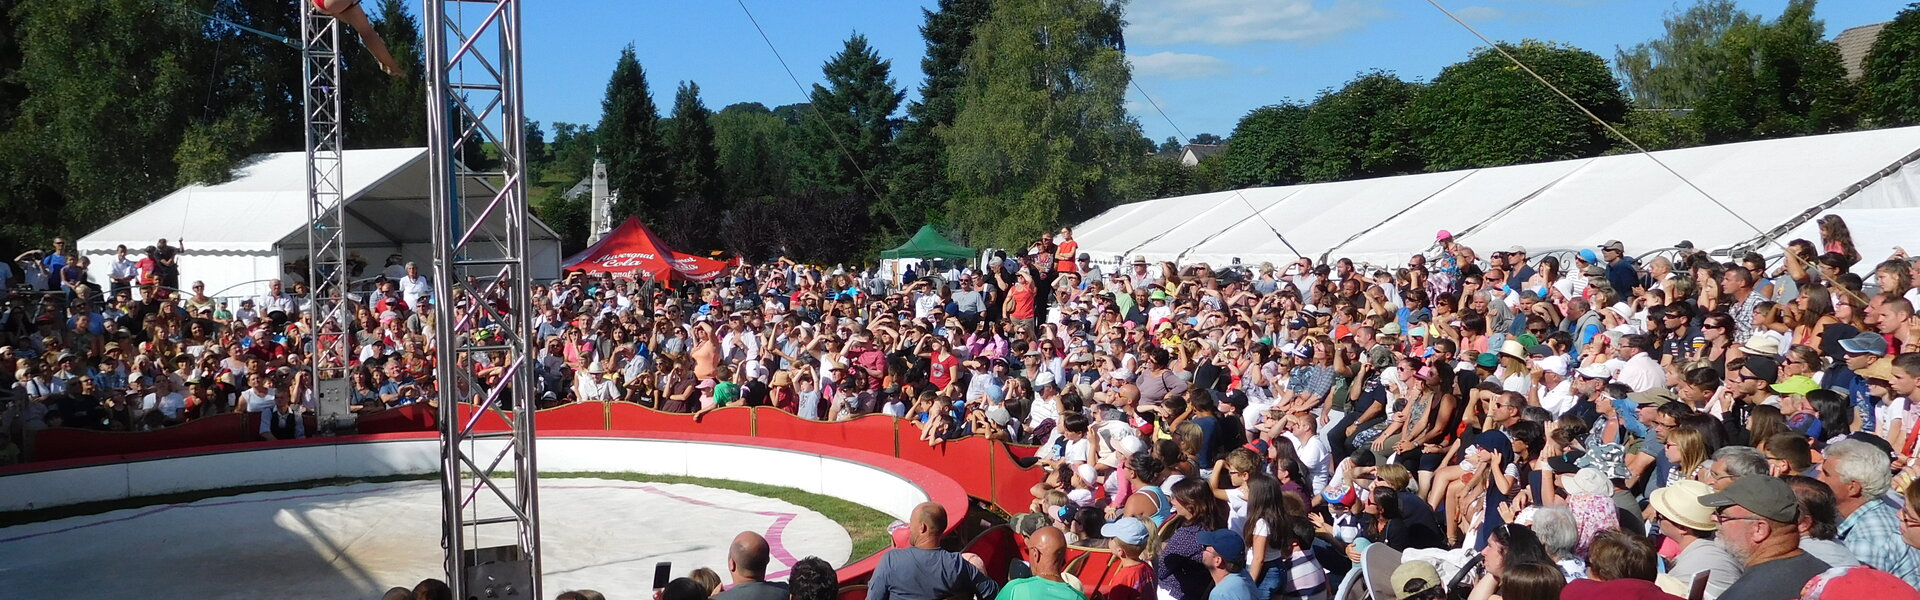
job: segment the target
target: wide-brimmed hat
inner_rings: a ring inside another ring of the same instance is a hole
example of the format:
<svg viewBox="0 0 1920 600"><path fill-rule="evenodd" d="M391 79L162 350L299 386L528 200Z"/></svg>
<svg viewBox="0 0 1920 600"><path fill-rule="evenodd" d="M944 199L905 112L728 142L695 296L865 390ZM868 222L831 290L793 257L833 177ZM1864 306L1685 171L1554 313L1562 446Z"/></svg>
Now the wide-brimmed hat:
<svg viewBox="0 0 1920 600"><path fill-rule="evenodd" d="M1710 486L1704 483L1690 479L1673 482L1651 493L1650 504L1659 514L1687 528L1703 531L1717 530L1718 524L1713 518L1714 509L1706 506L1700 502L1700 498L1714 492Z"/></svg>
<svg viewBox="0 0 1920 600"><path fill-rule="evenodd" d="M1580 468L1572 477L1566 477L1561 480L1569 495L1589 495L1608 496L1612 494L1613 486L1603 472L1591 467Z"/></svg>
<svg viewBox="0 0 1920 600"><path fill-rule="evenodd" d="M1624 446L1620 444L1601 444L1591 449L1587 455L1576 461L1576 465L1582 468L1594 468L1610 479L1625 479L1628 475L1628 470L1624 460L1626 452Z"/></svg>
<svg viewBox="0 0 1920 600"><path fill-rule="evenodd" d="M1527 359L1526 347L1522 342L1516 339L1509 339L1502 343L1499 354L1523 360Z"/></svg>
<svg viewBox="0 0 1920 600"><path fill-rule="evenodd" d="M1782 350L1779 340L1770 336L1756 336L1748 339L1741 347L1742 352L1748 355L1771 356L1778 356Z"/></svg>

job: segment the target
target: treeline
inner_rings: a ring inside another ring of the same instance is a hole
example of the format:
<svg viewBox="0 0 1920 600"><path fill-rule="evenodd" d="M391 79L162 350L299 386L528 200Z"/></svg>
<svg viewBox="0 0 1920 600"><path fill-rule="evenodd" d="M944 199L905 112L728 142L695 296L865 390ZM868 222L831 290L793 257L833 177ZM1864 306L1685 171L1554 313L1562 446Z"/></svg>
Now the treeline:
<svg viewBox="0 0 1920 600"><path fill-rule="evenodd" d="M965 243L1006 247L1023 245L1060 223L1081 220L1124 201L1198 190L1190 175L1167 159L1149 160L1155 149L1123 106L1131 75L1124 53L1122 5L1101 0L1023 1L943 0L924 14L925 55L919 65L925 74L916 102L908 103L893 75L894 64L856 34L820 68L823 82L812 86L805 103L772 109L755 102L708 111L694 82L680 82L669 110L657 106L640 60L629 47L617 61L607 84L599 127L588 132L570 124L554 145L592 143L609 166L611 186L620 192L615 217L640 216L671 244L694 250L718 248L756 258L780 255L823 261L857 260L902 242L922 225L931 223ZM588 210L585 199L567 200L555 185L541 201L541 214L574 241L584 235ZM554 162L548 181L573 181L587 173L581 163Z"/></svg>
<svg viewBox="0 0 1920 600"><path fill-rule="evenodd" d="M1429 82L1409 82L1385 72L1369 72L1306 103L1290 102L1255 109L1238 123L1223 159L1227 184L1236 187L1278 185L1559 160L1633 151L1630 146L1499 53L1511 53L1599 118L1650 150L1920 124L1920 4L1910 5L1883 29L1864 62L1860 79L1849 79L1837 45L1827 39L1823 21L1813 18L1815 0L1794 0L1771 22L1739 9L1732 0L1702 0L1686 10L1667 15L1664 37L1617 51L1612 65L1593 52L1556 43L1529 41L1476 50L1467 60L1448 66Z"/></svg>
<svg viewBox="0 0 1920 600"><path fill-rule="evenodd" d="M0 0L0 215L0 252L9 256L26 247L45 248L49 237L83 235L189 183L226 181L237 162L257 152L297 151L304 147L299 11L297 0L90 0L82 2ZM415 3L398 0L368 0L369 13L378 13L375 25L397 59L411 66L407 78L389 78L370 59L348 60L345 76L348 147L424 146L424 87L420 74L420 25L411 11ZM355 35L342 35L347 53L364 57ZM270 34L249 33L236 25Z"/></svg>

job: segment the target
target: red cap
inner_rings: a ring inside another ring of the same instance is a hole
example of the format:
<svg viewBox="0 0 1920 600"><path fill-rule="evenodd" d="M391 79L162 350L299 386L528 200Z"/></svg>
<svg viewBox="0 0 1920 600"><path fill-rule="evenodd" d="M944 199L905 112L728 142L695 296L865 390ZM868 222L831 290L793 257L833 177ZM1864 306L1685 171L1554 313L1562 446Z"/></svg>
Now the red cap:
<svg viewBox="0 0 1920 600"><path fill-rule="evenodd" d="M1802 600L1836 600L1866 598L1878 600L1909 600L1920 599L1920 591L1916 591L1915 587L1888 573L1861 566L1833 568L1811 579L1803 588L1801 595Z"/></svg>

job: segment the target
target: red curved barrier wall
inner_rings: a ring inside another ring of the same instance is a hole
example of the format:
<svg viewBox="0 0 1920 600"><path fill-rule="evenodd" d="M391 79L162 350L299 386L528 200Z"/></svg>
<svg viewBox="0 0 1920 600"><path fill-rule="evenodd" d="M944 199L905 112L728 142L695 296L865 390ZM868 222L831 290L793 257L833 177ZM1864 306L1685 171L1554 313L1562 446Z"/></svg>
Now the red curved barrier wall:
<svg viewBox="0 0 1920 600"><path fill-rule="evenodd" d="M975 436L932 445L919 439L919 430L906 421L882 415L870 415L843 422L811 421L770 407L732 407L709 412L696 422L690 414L665 413L628 402L574 404L537 412L536 426L541 435L588 436L600 435L696 439L794 449L845 458L886 468L919 484L956 515L966 513L966 500L942 499L941 493L956 492L989 502L1010 514L1025 512L1032 498L1030 488L1045 475L1039 468L1021 467L1015 459L1031 456L1037 447L1006 444ZM321 444L435 436L437 413L426 406L414 405L370 415L359 422L360 435L273 442L258 441L245 415L221 415L162 430L134 433L99 432L74 429L51 429L35 433L31 447L37 462L0 469L1 474L259 448L282 444ZM878 563L879 554L840 568L842 584L864 583ZM483 414L474 429L499 432L507 426L502 414ZM459 406L461 418L472 418L475 407Z"/></svg>

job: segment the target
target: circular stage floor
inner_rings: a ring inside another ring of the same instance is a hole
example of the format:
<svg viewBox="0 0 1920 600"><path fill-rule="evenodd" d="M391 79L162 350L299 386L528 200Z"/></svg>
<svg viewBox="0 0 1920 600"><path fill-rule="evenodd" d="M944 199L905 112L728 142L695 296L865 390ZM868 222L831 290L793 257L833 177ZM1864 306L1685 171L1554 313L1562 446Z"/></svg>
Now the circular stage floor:
<svg viewBox="0 0 1920 600"><path fill-rule="evenodd" d="M313 488L218 497L182 504L158 505L0 529L0 598L140 598L153 600L234 598L319 599L377 598L387 589L443 576L438 485L430 480ZM568 478L540 482L545 596L550 598L564 590L590 588L618 598L649 597L655 562L672 561L676 578L704 565L726 577L726 550L733 536L746 529L762 533L773 547L769 578L782 579L797 560L816 555L837 566L848 562L852 541L843 527L818 513L778 500L701 486Z"/></svg>

